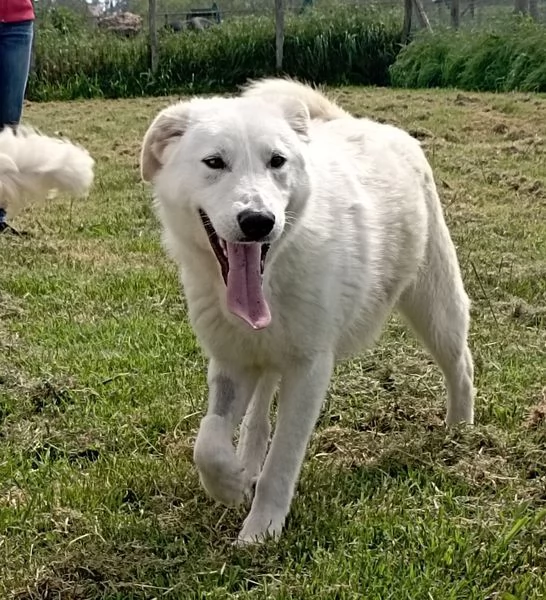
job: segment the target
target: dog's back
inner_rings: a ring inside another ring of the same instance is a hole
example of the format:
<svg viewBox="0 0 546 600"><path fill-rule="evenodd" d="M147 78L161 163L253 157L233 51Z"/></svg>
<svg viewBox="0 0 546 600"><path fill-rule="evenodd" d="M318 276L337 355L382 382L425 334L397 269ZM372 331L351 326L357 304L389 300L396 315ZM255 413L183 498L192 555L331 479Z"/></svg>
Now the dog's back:
<svg viewBox="0 0 546 600"><path fill-rule="evenodd" d="M267 78L262 80L250 82L247 86L243 88L243 96L256 96L269 97L273 99L283 96L288 96L299 99L307 108L311 119L326 121L342 118L349 118L352 116L339 106L330 100L321 92L309 86L287 78L281 79Z"/></svg>

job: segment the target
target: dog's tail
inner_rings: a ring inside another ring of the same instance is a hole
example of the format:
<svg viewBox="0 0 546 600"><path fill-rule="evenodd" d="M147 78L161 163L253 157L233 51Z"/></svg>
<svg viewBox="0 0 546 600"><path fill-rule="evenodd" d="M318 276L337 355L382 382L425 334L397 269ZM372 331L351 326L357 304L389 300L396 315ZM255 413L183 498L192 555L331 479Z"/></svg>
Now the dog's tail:
<svg viewBox="0 0 546 600"><path fill-rule="evenodd" d="M249 84L243 87L243 96L266 96L274 98L280 96L288 96L297 98L306 105L310 113L311 119L316 119L327 121L343 118L351 117L350 114L328 98L318 90L310 86L288 78L267 78L257 81L250 81Z"/></svg>
<svg viewBox="0 0 546 600"><path fill-rule="evenodd" d="M85 149L66 140L42 135L33 129L19 127L16 135L11 128L4 129L0 134L0 208L4 208L11 214L15 213L30 201L41 200L58 192L66 192L80 197L87 194L94 178L94 160Z"/></svg>

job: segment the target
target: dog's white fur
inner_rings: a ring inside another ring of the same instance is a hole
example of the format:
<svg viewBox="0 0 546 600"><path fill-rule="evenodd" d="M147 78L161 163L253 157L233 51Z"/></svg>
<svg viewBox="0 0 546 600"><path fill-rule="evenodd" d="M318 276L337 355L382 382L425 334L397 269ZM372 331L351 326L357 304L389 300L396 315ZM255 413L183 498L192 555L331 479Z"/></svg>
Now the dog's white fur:
<svg viewBox="0 0 546 600"><path fill-rule="evenodd" d="M469 307L454 246L445 223L432 172L419 143L401 129L364 119L355 119L316 90L293 81L275 79L253 82L239 98L197 98L165 108L152 122L143 140L141 163L143 179L154 182L156 211L162 224L165 246L178 264L192 325L210 361L208 374L209 400L207 415L202 419L193 454L203 486L213 498L230 506L255 494L238 540L243 543L279 535L290 507L305 452L326 394L335 361L373 345L391 311L397 307L429 350L444 373L447 386L447 423L473 422L473 362L467 343ZM265 267L263 289L273 317L269 326L257 332L231 313L226 306L226 288L197 211L203 208L221 238L238 242L237 212L245 208L272 211L276 224L268 239L272 243ZM269 405L280 380L277 425L269 448ZM220 151L230 168L213 172L200 161ZM282 169L271 169L266 165L273 150L288 158ZM234 430L243 420L237 450L233 445Z"/></svg>
<svg viewBox="0 0 546 600"><path fill-rule="evenodd" d="M49 195L53 195L57 192L64 192L79 196L87 194L94 177L94 160L85 149L67 140L43 135L31 128L20 126L16 134L9 126L0 132L0 208L4 208L10 217L18 212L29 202L45 199Z"/></svg>

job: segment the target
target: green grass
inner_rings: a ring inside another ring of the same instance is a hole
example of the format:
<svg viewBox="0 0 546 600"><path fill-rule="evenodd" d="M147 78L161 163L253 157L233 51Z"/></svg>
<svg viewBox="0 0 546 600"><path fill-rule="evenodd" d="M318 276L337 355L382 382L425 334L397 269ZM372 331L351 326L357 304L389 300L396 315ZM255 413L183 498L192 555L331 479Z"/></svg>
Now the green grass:
<svg viewBox="0 0 546 600"><path fill-rule="evenodd" d="M478 91L501 91L546 92L546 27L542 24L513 16L505 21L491 23L482 29L436 30L432 34L422 33L412 42L401 50L394 64L389 67L392 84L397 87L417 88L428 87L448 87Z"/></svg>
<svg viewBox="0 0 546 600"><path fill-rule="evenodd" d="M467 288L473 300L471 342L476 361L477 421L475 428L443 429L445 392L437 369L397 318L392 319L379 345L338 369L311 445L287 525L280 543L249 549L231 547L244 518L244 510L226 510L214 504L201 489L192 460L192 446L205 399L204 360L186 320L175 269L161 249L157 223L150 210L150 191L138 181L138 146L148 123L167 99L30 104L25 118L47 132L59 131L86 145L97 159L97 180L89 201L60 200L25 211L13 224L32 233L30 238L0 237L0 597L23 599L262 599L469 599L538 600L546 597L546 177L546 98L532 95L490 95L343 88L332 92L350 110L406 127L421 139L434 167L449 226L456 242Z"/></svg>

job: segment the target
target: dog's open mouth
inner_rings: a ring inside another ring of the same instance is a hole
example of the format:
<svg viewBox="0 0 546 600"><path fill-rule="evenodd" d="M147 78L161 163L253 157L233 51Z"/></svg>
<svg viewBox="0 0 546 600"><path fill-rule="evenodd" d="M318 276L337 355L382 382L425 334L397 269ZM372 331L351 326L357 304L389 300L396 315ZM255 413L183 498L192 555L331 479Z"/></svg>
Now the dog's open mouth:
<svg viewBox="0 0 546 600"><path fill-rule="evenodd" d="M262 280L266 256L270 245L257 242L251 243L233 243L225 241L218 236L207 214L200 209L199 214L213 251L220 266L222 275L227 289L227 304L229 311L241 318L254 329L262 329L268 326L271 320L269 307L264 297L262 287Z"/></svg>

